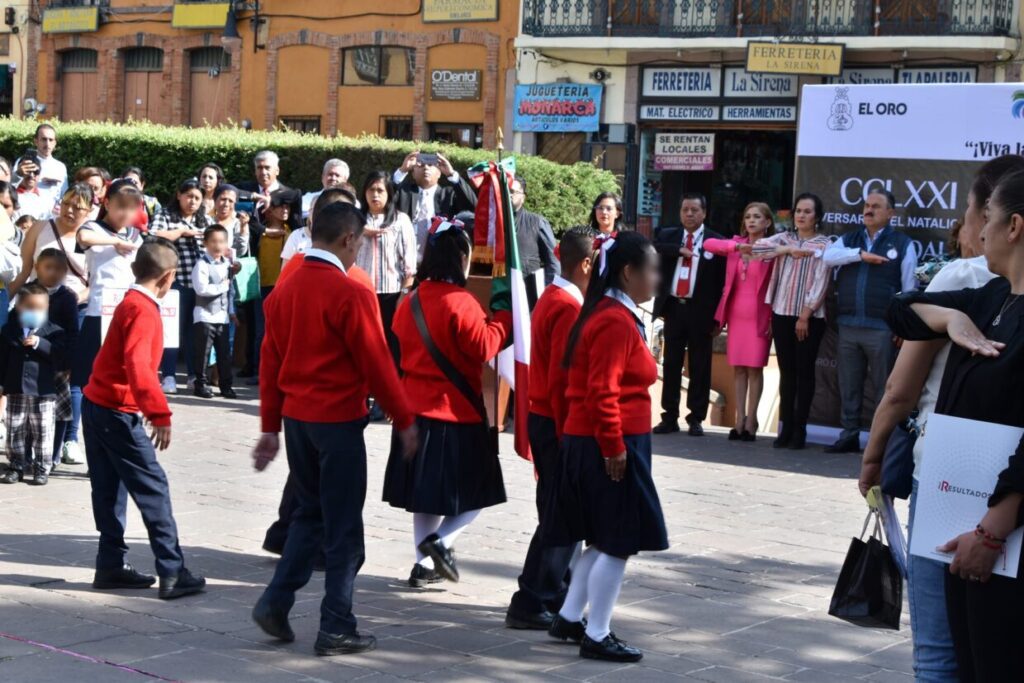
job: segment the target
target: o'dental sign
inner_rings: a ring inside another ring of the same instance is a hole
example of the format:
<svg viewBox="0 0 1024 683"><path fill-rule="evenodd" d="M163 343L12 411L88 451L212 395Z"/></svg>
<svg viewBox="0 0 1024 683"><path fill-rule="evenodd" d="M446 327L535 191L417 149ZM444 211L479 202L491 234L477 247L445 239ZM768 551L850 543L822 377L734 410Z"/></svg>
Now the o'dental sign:
<svg viewBox="0 0 1024 683"><path fill-rule="evenodd" d="M711 133L687 134L678 134L669 133L656 135L654 149L654 166L657 171L712 171L714 167L714 144L715 134Z"/></svg>
<svg viewBox="0 0 1024 683"><path fill-rule="evenodd" d="M452 101L476 101L480 99L481 91L481 70L471 70L435 69L430 71L430 81L431 85L430 96L431 100Z"/></svg>

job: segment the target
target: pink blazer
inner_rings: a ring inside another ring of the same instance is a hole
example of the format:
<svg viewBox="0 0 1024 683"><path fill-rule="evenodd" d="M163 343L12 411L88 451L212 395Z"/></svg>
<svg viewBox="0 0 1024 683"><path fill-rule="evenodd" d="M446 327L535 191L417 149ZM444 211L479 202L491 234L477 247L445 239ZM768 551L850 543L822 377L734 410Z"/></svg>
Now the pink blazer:
<svg viewBox="0 0 1024 683"><path fill-rule="evenodd" d="M703 249L727 258L726 278L722 297L715 315L716 321L721 325L727 324L726 313L733 288L739 273L742 257L737 247L748 242L747 238L738 235L730 239L706 239L703 243ZM773 271L773 264L761 260L763 267L748 270L748 275L756 274L758 278L757 287L758 314L757 319L758 334L769 337L771 329L771 304L764 304Z"/></svg>

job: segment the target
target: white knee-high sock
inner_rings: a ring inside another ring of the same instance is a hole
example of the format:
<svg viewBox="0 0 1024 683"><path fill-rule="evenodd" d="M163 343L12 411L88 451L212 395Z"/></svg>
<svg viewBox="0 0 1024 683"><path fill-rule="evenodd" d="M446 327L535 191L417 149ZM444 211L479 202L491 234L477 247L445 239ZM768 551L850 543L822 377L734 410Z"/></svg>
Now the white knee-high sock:
<svg viewBox="0 0 1024 683"><path fill-rule="evenodd" d="M590 605L590 609L586 631L587 636L600 643L610 632L610 623L614 607L620 592L627 560L602 553L600 553L589 572L587 589Z"/></svg>
<svg viewBox="0 0 1024 683"><path fill-rule="evenodd" d="M441 539L444 546L449 549L453 547L455 541L465 528L476 519L482 510L473 510L461 513L457 515L445 517L438 528L436 532Z"/></svg>
<svg viewBox="0 0 1024 683"><path fill-rule="evenodd" d="M437 532L443 518L441 516L424 513L413 513L414 539L414 547L417 563L428 569L433 569L434 565L433 560L425 555L419 550L418 545L427 537L432 534Z"/></svg>
<svg viewBox="0 0 1024 683"><path fill-rule="evenodd" d="M582 620L584 611L588 600L588 578L597 557L601 554L595 547L591 546L584 550L573 567L570 585L565 599L559 613L562 618L570 622L578 622Z"/></svg>

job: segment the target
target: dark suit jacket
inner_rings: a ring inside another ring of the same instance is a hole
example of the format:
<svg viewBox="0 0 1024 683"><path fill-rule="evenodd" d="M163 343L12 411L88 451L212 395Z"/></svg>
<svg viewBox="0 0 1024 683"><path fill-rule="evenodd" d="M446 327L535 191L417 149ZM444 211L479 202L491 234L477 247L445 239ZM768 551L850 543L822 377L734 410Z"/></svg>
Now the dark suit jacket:
<svg viewBox="0 0 1024 683"><path fill-rule="evenodd" d="M686 305L695 310L699 319L706 322L709 333L714 325L714 317L724 289L727 259L699 249L693 258L700 258L696 288L691 298ZM659 255L662 278L658 296L655 301L654 313L656 317L662 316L665 303L674 284L674 277L679 256L679 250L685 239L685 230L681 227L664 227L655 234L654 246ZM704 239L714 238L721 239L723 237L705 226Z"/></svg>
<svg viewBox="0 0 1024 683"><path fill-rule="evenodd" d="M559 262L555 256L556 240L549 222L542 216L521 208L514 216L517 236L517 243L523 275L530 276L539 269L544 269L544 284L548 286L559 273Z"/></svg>
<svg viewBox="0 0 1024 683"><path fill-rule="evenodd" d="M289 218L288 222L292 230L300 228L304 225L302 218L301 191L295 190L297 197L289 206L290 210ZM261 189L256 181L244 181L239 183L235 184L239 191L238 201L252 201L252 195L261 193ZM262 226L263 221L259 211L253 211L253 219ZM278 191L288 191L294 189L287 186L279 182Z"/></svg>
<svg viewBox="0 0 1024 683"><path fill-rule="evenodd" d="M36 396L56 396L55 374L65 368L65 343L66 335L61 327L49 321L34 334L39 338L39 346L34 349L22 347L23 331L18 321L16 312L12 311L12 316L0 331L0 379L3 393Z"/></svg>
<svg viewBox="0 0 1024 683"><path fill-rule="evenodd" d="M474 211L477 203L477 194L466 179L460 174L459 183L453 186L446 178L442 178L434 194L434 209L435 215L452 218L461 211ZM397 185L396 205L399 211L406 213L411 219L415 220L417 204L419 197L419 189L410 172L401 184Z"/></svg>

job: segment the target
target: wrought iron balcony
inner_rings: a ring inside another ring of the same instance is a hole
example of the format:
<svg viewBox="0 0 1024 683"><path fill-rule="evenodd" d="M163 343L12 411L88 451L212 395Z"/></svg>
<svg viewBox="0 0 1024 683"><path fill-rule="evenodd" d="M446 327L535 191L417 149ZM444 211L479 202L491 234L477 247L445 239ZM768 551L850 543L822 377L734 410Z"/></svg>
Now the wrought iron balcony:
<svg viewBox="0 0 1024 683"><path fill-rule="evenodd" d="M1013 21L1013 0L523 0L523 34L537 37L727 37L965 35L1004 36L1009 34Z"/></svg>

